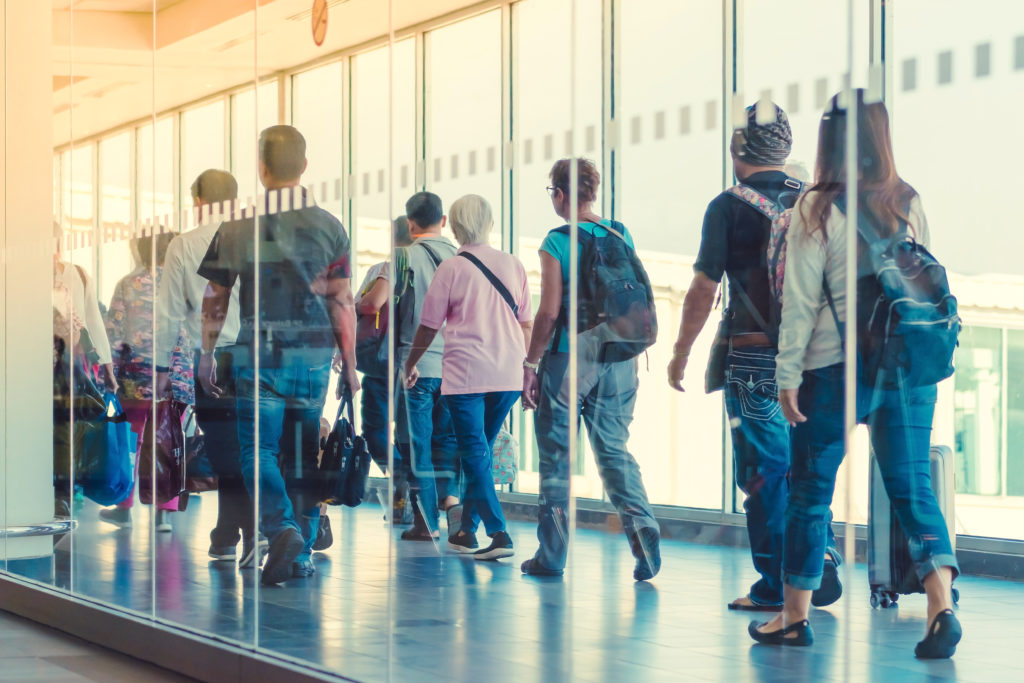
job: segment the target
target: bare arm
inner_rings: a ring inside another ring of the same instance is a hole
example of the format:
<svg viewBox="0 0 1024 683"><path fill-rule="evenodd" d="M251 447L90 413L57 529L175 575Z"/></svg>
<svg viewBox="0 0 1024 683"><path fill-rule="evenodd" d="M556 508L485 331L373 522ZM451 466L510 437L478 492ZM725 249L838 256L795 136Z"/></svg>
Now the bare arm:
<svg viewBox="0 0 1024 683"><path fill-rule="evenodd" d="M534 325L533 320L527 321L521 321L520 324L522 332L524 336L524 348L528 349L530 344L532 332Z"/></svg>
<svg viewBox="0 0 1024 683"><path fill-rule="evenodd" d="M356 313L350 278L344 277L330 277L327 282L326 303L336 343L341 353L342 361L342 375L352 395L359 391L360 386L355 367L355 337Z"/></svg>
<svg viewBox="0 0 1024 683"><path fill-rule="evenodd" d="M532 327L525 363L534 364L538 363L549 344L557 326L562 300L562 275L561 266L555 258L543 250L540 254L541 270L541 298ZM525 409L533 409L537 407L539 396L539 384L536 370L524 364L524 372L522 402Z"/></svg>
<svg viewBox="0 0 1024 683"><path fill-rule="evenodd" d="M668 367L669 385L680 391L684 391L681 384L690 351L694 342L706 323L712 308L718 284L702 272L697 271L684 298L682 318L677 339L673 348L673 357Z"/></svg>
<svg viewBox="0 0 1024 683"><path fill-rule="evenodd" d="M388 280L385 278L378 278L375 282L370 291L361 297L356 307L356 311L362 315L371 315L377 313L387 301L389 289Z"/></svg>
<svg viewBox="0 0 1024 683"><path fill-rule="evenodd" d="M532 331L527 350L527 361L533 363L538 362L549 344L556 328L562 301L562 275L560 263L552 256L546 252L540 252L541 270L541 298L532 327Z"/></svg>
<svg viewBox="0 0 1024 683"><path fill-rule="evenodd" d="M202 338L198 377L204 391L212 397L217 398L223 394L223 390L216 384L216 361L213 355L218 340L227 314L230 301L231 288L220 285L213 282L209 282L205 291L202 306Z"/></svg>
<svg viewBox="0 0 1024 683"><path fill-rule="evenodd" d="M437 329L428 327L421 324L417 329L411 346L410 353L405 364L404 373L407 384L410 388L415 385L418 375L415 369L417 364L429 347L438 333Z"/></svg>

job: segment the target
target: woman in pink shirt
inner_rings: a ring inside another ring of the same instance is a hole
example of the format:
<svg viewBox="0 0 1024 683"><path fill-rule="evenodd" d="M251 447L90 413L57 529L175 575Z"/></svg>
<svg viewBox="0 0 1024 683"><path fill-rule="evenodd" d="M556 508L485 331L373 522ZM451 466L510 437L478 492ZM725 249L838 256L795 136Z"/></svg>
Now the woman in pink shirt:
<svg viewBox="0 0 1024 683"><path fill-rule="evenodd" d="M459 531L448 537L449 549L472 554L475 560L493 560L513 555L513 546L494 487L492 471L493 442L522 389L522 365L532 329L531 299L525 269L517 258L488 246L488 238L494 223L489 202L478 195L467 195L453 202L448 215L454 235L461 246L456 257L442 261L425 296L418 329L404 370L408 388L415 385L419 375L415 365L443 325L444 345L441 392L449 408L458 443L466 489ZM492 540L490 546L479 550L475 534L478 519L483 521L486 532Z"/></svg>

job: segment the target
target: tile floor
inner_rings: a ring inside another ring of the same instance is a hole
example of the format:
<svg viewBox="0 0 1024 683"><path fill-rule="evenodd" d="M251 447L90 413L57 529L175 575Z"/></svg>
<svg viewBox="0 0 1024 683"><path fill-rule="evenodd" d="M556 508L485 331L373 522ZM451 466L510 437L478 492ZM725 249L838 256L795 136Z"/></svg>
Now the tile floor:
<svg viewBox="0 0 1024 683"><path fill-rule="evenodd" d="M0 612L0 681L80 682L91 681L110 683L145 681L155 683L185 682L193 680L91 644L76 638L5 612Z"/></svg>
<svg viewBox="0 0 1024 683"><path fill-rule="evenodd" d="M594 530L578 530L570 568L563 579L523 577L517 567L535 548L534 525L516 521L509 526L518 550L511 562L483 563L437 550L432 543L403 542L383 523L380 506L330 510L335 542L327 552L314 555L318 574L273 588L256 587L255 572L207 559L208 535L217 509L213 493L191 498L188 511L174 515L174 532L153 537L148 507L137 507L134 529L118 530L97 520L97 506L84 502L76 511L81 527L59 545L53 560L9 562L10 570L156 617L303 660L360 681L516 681L760 681L919 681L923 680L1024 681L1024 583L967 577L959 581L964 639L953 661L925 662L915 660L911 651L924 632L924 596L904 596L895 610L871 610L865 567L852 566L843 600L811 615L817 643L809 649L782 649L754 644L745 633L750 614L728 612L724 604L743 593L753 577L746 550L664 541L662 573L651 583L635 583L631 577L633 562L623 536Z"/></svg>

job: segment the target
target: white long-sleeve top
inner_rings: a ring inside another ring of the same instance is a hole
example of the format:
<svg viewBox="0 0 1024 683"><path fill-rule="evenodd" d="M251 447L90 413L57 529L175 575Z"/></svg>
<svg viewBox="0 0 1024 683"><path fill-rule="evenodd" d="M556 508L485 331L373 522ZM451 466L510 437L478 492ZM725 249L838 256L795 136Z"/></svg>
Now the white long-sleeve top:
<svg viewBox="0 0 1024 683"><path fill-rule="evenodd" d="M107 336L103 318L100 312L95 290L91 279L70 263L63 262L57 267L61 269L59 276L65 288L70 294L71 307L74 314L83 320L91 342L98 356L100 364L110 364L112 360L110 344ZM62 315L70 319L70 311L61 311Z"/></svg>
<svg viewBox="0 0 1024 683"><path fill-rule="evenodd" d="M168 246L160 279L156 305L158 337L157 347L158 351L157 365L169 367L181 325L184 325L195 348L201 348L202 304L208 282L196 272L221 224L219 221L204 224L193 230L175 237ZM232 291L226 318L217 343L218 347L234 344L239 333L239 286L237 282Z"/></svg>
<svg viewBox="0 0 1024 683"><path fill-rule="evenodd" d="M827 279L839 319L845 325L846 317L846 255L847 217L833 205L826 227L828 239L824 240L820 231L810 235L800 210L809 199L808 193L801 197L794 208L787 238L786 270L783 285L783 306L781 316L776 372L778 389L794 389L800 387L803 372L841 363L845 359L839 332L823 290L823 276ZM914 238L927 248L929 242L928 226L919 197L915 196L910 205L910 223Z"/></svg>

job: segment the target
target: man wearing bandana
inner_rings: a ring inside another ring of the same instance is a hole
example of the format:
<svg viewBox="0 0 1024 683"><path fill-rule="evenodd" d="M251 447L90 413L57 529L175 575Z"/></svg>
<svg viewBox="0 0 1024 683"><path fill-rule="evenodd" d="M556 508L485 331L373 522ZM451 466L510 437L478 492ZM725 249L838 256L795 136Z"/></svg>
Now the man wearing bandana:
<svg viewBox="0 0 1024 683"><path fill-rule="evenodd" d="M727 345L724 392L732 438L735 483L746 495L744 506L754 568L760 576L745 595L729 603L728 609L750 611L780 611L783 601L781 568L788 484L790 428L782 413L775 381L775 362L778 322L771 313L767 248L773 219L737 194L734 188L718 195L710 202L704 218L701 244L693 279L685 297L679 334L668 370L669 384L680 392L690 350L710 314L722 275L728 275L728 307L724 313L724 334ZM735 130L730 147L736 176L745 193L779 210L792 207L804 185L798 180L790 177L783 171L792 146L792 135L787 115L775 104L765 101L747 108L746 127ZM835 602L843 592L836 568L841 561L830 529L823 582L812 601L817 607Z"/></svg>

